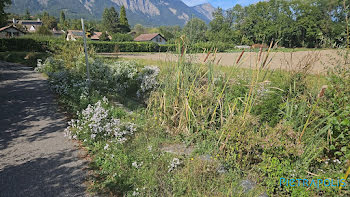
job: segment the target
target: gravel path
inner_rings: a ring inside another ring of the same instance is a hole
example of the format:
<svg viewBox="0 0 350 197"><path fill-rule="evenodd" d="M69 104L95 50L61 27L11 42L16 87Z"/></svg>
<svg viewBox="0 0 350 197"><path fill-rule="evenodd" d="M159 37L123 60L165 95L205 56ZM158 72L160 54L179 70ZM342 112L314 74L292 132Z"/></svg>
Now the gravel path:
<svg viewBox="0 0 350 197"><path fill-rule="evenodd" d="M0 62L0 196L33 196L37 197L66 196L86 196L84 182L87 173L84 169L87 162L80 158L84 153L78 150L77 145L65 138L63 130L66 126L66 121L64 115L59 113L53 97L48 88L47 81L43 78L41 74L35 72L30 68L22 65Z"/></svg>

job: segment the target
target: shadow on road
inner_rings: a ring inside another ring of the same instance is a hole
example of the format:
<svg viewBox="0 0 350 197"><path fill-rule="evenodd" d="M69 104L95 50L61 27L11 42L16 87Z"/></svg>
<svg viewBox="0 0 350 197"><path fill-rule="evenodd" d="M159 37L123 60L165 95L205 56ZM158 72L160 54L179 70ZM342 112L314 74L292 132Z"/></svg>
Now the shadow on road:
<svg viewBox="0 0 350 197"><path fill-rule="evenodd" d="M64 117L57 113L57 107L52 104L53 97L49 92L47 81L43 80L36 80L30 77L31 72L22 72L25 71L30 70L30 68L24 67L11 67L11 73L8 68L6 70L2 68L0 71L2 77L0 79L0 101L1 105L0 114L0 150L6 149L11 142L16 138L21 137L27 137L29 141L41 140L41 138L45 139L45 137L49 132L53 132L66 127L66 126L63 122L55 123L51 122L42 129L31 136L25 136L28 135L21 132L21 131L37 125L30 124L31 122L38 121L45 121L55 119L63 119ZM47 95L42 93L47 92Z"/></svg>
<svg viewBox="0 0 350 197"><path fill-rule="evenodd" d="M87 162L79 157L81 153L74 145L74 144L63 136L63 130L67 127L64 115L58 112L58 108L49 89L48 83L40 74L35 72L29 67L10 63L0 62L0 196L33 196L37 197L60 196L86 196L84 182L86 178L86 173L84 169Z"/></svg>
<svg viewBox="0 0 350 197"><path fill-rule="evenodd" d="M65 153L56 154L46 158L39 158L25 163L21 165L9 166L0 171L0 186L1 196L36 196L34 197L43 196L47 197L50 196L83 196L85 189L80 182L82 174L80 172L80 167L72 165L78 160L73 160L71 151L65 151ZM67 180L76 180L76 182L66 181Z"/></svg>

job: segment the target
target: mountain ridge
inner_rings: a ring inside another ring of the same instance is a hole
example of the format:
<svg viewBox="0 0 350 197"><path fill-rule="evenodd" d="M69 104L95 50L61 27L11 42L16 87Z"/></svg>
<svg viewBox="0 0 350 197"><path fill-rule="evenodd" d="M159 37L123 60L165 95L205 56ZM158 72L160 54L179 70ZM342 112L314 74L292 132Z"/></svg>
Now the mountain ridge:
<svg viewBox="0 0 350 197"><path fill-rule="evenodd" d="M203 20L208 23L212 19L211 14L211 9L209 5L204 5L204 4L192 7L187 6L183 1L179 0L12 0L12 5L5 11L18 14L24 14L27 8L33 15L45 11L57 17L62 9L66 13L67 17L74 18L101 19L104 8L111 7L115 7L118 11L123 4L126 9L128 18L131 25L140 24L147 26L159 26L163 25L167 26L178 25L182 26L194 16Z"/></svg>
<svg viewBox="0 0 350 197"><path fill-rule="evenodd" d="M196 10L196 11L206 16L209 20L213 20L213 12L215 11L215 7L214 7L209 3L202 3L204 4L200 4L192 7Z"/></svg>

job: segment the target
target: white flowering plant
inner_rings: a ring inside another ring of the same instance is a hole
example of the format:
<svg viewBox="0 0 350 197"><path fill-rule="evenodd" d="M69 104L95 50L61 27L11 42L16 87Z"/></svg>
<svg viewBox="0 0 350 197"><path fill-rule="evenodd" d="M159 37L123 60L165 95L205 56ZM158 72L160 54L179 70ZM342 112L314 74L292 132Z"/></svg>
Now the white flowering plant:
<svg viewBox="0 0 350 197"><path fill-rule="evenodd" d="M105 62L98 59L89 58L90 72L90 81L88 81L86 74L86 66L83 54L82 54L76 58L76 62L73 62L70 67L65 67L65 62L59 59L49 58L44 62L38 61L37 71L46 73L48 75L51 89L60 96L64 103L68 105L70 110L75 111L80 111L85 108L92 100L101 99L101 94L106 95L107 94L125 96L141 100L146 100L151 92L157 88L158 84L157 78L159 73L159 68L152 66L140 67L135 61L123 61Z"/></svg>
<svg viewBox="0 0 350 197"><path fill-rule="evenodd" d="M108 100L104 96L104 98L93 105L88 105L88 107L81 112L76 115L79 117L68 122L69 126L65 131L66 136L72 139L76 139L83 140L86 142L108 141L112 143L116 143L121 144L127 141L128 137L132 136L136 132L137 128L135 124L130 122L124 122L117 118L113 117L111 112L113 109L109 104ZM103 148L108 149L108 145Z"/></svg>
<svg viewBox="0 0 350 197"><path fill-rule="evenodd" d="M156 89L158 85L157 76L158 76L160 71L158 67L154 66L147 66L143 68L139 76L138 75L138 80L140 84L140 87L138 91L137 92L137 97L142 98L148 97L150 92L155 89Z"/></svg>

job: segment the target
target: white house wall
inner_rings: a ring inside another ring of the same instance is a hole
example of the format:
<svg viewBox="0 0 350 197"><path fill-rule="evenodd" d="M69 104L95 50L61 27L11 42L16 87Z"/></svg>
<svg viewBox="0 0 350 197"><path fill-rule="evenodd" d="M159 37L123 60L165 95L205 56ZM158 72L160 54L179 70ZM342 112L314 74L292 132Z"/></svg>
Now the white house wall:
<svg viewBox="0 0 350 197"><path fill-rule="evenodd" d="M159 44L166 44L166 42L164 38L163 38L159 35L158 35L151 40L151 41ZM159 39L161 39L161 42L159 42Z"/></svg>

